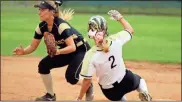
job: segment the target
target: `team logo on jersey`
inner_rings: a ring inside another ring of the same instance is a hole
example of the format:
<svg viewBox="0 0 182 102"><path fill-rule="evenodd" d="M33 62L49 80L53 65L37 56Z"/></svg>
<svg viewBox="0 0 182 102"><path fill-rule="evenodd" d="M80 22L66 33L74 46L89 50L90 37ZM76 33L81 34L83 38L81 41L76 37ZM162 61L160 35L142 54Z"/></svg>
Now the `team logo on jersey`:
<svg viewBox="0 0 182 102"><path fill-rule="evenodd" d="M57 46L59 44L64 44L65 43L64 39L63 39L56 41Z"/></svg>

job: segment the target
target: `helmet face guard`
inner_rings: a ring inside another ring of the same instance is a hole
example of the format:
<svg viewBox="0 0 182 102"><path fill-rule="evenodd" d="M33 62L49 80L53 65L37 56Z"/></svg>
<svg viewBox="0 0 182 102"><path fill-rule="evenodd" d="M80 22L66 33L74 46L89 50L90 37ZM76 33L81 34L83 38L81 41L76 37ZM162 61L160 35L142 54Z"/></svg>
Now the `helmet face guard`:
<svg viewBox="0 0 182 102"><path fill-rule="evenodd" d="M94 16L92 17L91 17L88 23L88 34L89 38L94 38L92 37L96 36L97 33L104 33L105 36L107 36L107 23L105 19L101 16Z"/></svg>
<svg viewBox="0 0 182 102"><path fill-rule="evenodd" d="M89 38L93 39L94 37L98 35L107 36L107 32L103 31L99 31L90 29L88 33Z"/></svg>

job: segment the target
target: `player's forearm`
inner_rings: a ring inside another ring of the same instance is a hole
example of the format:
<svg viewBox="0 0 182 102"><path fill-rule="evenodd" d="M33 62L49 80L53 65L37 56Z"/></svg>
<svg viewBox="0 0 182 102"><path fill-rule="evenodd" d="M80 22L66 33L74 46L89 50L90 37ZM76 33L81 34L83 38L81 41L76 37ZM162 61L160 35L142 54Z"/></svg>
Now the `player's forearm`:
<svg viewBox="0 0 182 102"><path fill-rule="evenodd" d="M132 27L127 20L126 21L123 17L119 20L118 20L122 25L124 28L124 29L128 30L132 35L134 32L134 31Z"/></svg>
<svg viewBox="0 0 182 102"><path fill-rule="evenodd" d="M79 100L82 100L83 97L91 84L91 79L84 79L82 83L82 85L79 96L78 97Z"/></svg>
<svg viewBox="0 0 182 102"><path fill-rule="evenodd" d="M36 48L35 48L30 45L25 48L24 49L24 55L26 55L32 53L34 51L35 51Z"/></svg>
<svg viewBox="0 0 182 102"><path fill-rule="evenodd" d="M64 48L60 49L57 50L57 55L62 54L68 54L76 51L76 46L75 45L73 46L68 46Z"/></svg>
<svg viewBox="0 0 182 102"><path fill-rule="evenodd" d="M25 48L24 49L24 55L29 54L35 51L40 43L41 40L39 39L33 39L30 45Z"/></svg>

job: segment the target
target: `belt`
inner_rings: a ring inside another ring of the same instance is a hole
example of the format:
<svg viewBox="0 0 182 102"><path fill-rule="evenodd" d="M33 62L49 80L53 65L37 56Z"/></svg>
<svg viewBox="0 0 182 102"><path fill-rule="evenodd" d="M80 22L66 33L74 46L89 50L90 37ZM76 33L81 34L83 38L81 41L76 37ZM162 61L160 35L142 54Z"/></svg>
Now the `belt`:
<svg viewBox="0 0 182 102"><path fill-rule="evenodd" d="M84 39L76 43L77 48L78 47L82 45L86 42L87 42L86 39Z"/></svg>

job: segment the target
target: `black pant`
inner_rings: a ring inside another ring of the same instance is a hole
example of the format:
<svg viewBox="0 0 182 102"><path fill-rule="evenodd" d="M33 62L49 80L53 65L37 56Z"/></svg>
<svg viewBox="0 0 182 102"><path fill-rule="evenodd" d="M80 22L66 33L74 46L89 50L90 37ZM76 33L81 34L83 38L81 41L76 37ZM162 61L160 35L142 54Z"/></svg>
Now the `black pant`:
<svg viewBox="0 0 182 102"><path fill-rule="evenodd" d="M100 86L103 93L109 100L114 101L121 101L122 98L125 94L135 90L139 87L139 85L141 77L138 75L133 73L129 70L126 70L126 74L120 83L116 82L112 85L115 87L108 89L103 89L101 86L100 84Z"/></svg>
<svg viewBox="0 0 182 102"><path fill-rule="evenodd" d="M38 70L40 74L49 74L51 69L66 66L64 65L68 65L68 67L66 71L65 77L68 83L69 82L71 84L76 84L79 80L79 76L81 69L82 65L82 61L86 53L90 48L89 44L87 43L84 44L77 48L78 49L74 52L69 54L64 54L58 55L54 57L47 56L43 58L40 62L38 66L39 70Z"/></svg>

